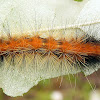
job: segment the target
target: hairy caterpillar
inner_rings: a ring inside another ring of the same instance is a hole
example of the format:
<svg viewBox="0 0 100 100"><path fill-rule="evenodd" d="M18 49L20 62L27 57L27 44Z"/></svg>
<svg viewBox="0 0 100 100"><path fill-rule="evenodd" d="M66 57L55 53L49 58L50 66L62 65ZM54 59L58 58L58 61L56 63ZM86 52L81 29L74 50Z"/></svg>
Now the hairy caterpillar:
<svg viewBox="0 0 100 100"><path fill-rule="evenodd" d="M48 2L48 0L21 0L19 1L15 0L11 0L5 1L0 1L1 5L0 10L0 86L7 95L14 96L19 96L28 91L32 86L37 84L41 80L60 76L68 74L75 74L79 72L83 72L86 76L94 72L100 68L100 39L99 26L100 18L99 14L100 14L99 8L100 1L96 0L85 0L81 2L77 2L73 0L54 1L52 0ZM89 17L88 15L89 12ZM97 16L98 13L98 18Z"/></svg>

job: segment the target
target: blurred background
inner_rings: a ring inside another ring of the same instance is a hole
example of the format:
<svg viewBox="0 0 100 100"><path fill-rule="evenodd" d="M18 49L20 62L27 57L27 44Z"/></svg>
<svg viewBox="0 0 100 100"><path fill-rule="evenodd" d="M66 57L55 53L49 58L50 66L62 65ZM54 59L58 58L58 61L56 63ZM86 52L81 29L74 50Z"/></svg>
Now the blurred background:
<svg viewBox="0 0 100 100"><path fill-rule="evenodd" d="M23 97L14 97L16 98L10 97L8 96L3 93L2 89L0 89L0 100L100 100L100 70L98 71L87 77L86 77L81 73L80 73L76 75L68 75L52 79L45 80L41 81L38 85L33 87L33 88L23 95Z"/></svg>

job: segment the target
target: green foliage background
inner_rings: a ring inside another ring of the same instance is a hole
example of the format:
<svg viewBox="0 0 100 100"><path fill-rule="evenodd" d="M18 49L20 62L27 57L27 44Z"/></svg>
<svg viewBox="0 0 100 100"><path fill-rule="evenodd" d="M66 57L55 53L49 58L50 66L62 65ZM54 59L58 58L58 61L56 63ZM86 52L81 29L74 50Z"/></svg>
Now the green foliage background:
<svg viewBox="0 0 100 100"><path fill-rule="evenodd" d="M73 0L75 1L82 2L84 0Z"/></svg>

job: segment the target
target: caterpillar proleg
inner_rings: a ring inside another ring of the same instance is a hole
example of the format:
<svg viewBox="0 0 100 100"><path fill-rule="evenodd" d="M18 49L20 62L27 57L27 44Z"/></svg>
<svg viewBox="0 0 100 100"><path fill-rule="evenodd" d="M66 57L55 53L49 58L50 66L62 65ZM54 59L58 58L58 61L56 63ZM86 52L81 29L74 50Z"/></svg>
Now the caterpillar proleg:
<svg viewBox="0 0 100 100"><path fill-rule="evenodd" d="M85 74L85 75L89 75L96 71L100 68L100 35L99 31L100 21L100 0L84 0L80 2L73 0L19 0L21 1L15 0L1 0L0 3L0 86L3 90L5 94L15 97L16 96L20 96L27 92L28 90L42 80L70 74L75 74L81 72Z"/></svg>

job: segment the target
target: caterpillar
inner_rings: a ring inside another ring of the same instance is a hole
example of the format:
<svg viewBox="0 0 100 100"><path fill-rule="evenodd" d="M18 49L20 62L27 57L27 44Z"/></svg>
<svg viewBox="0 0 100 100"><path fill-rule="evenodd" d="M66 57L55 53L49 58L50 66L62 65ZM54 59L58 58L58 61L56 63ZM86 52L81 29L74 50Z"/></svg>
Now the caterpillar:
<svg viewBox="0 0 100 100"><path fill-rule="evenodd" d="M32 56L32 58L31 58L33 63L32 65L34 68L36 62L34 62L35 57L38 56L43 64L41 67L45 66L45 63L50 63L51 64L47 64L46 65L48 69L50 67L48 66L54 64L53 66L55 67L53 67L55 70L57 66L59 69L61 65L61 68L65 67L65 69L70 68L68 69L72 68L72 70L76 71L76 69L80 69L81 71L85 68L89 68L88 65L92 66L92 63L96 63L99 62L100 50L100 42L90 38L85 39L87 38L80 37L75 39L73 37L71 40L67 41L65 37L65 36L58 40L56 40L52 37L50 36L46 38L42 38L37 35L35 36L30 36L26 35L28 36L23 36L19 38L15 37L12 37L7 40L4 40L4 38L0 39L0 51L1 49L0 56L2 62L1 63L6 60L7 62L6 58L12 61L9 62L11 62L10 65L15 66L16 66L17 63L16 59L16 55L19 56L21 55L23 60L23 64L25 62L27 62L25 58L29 55L28 54ZM65 63L65 65L61 64L64 63ZM70 73L70 70L67 71ZM54 62L50 62L50 60ZM35 66L38 67L38 66L39 65ZM46 60L47 62L45 62ZM47 57L47 60L46 59ZM67 63L69 64L66 64Z"/></svg>
<svg viewBox="0 0 100 100"><path fill-rule="evenodd" d="M16 96L21 96L25 93L34 85L38 84L39 81L64 75L75 74L81 72L85 74L85 75L89 75L96 71L100 68L100 43L99 22L100 22L99 13L100 13L99 8L100 1L96 0L84 0L80 2L76 2L75 0L52 1L54 0L49 1L45 0L19 0L21 1L13 0L4 1L6 0L1 0L0 3L0 59L0 86L7 95L15 97ZM96 17L97 15L98 13L98 17Z"/></svg>

